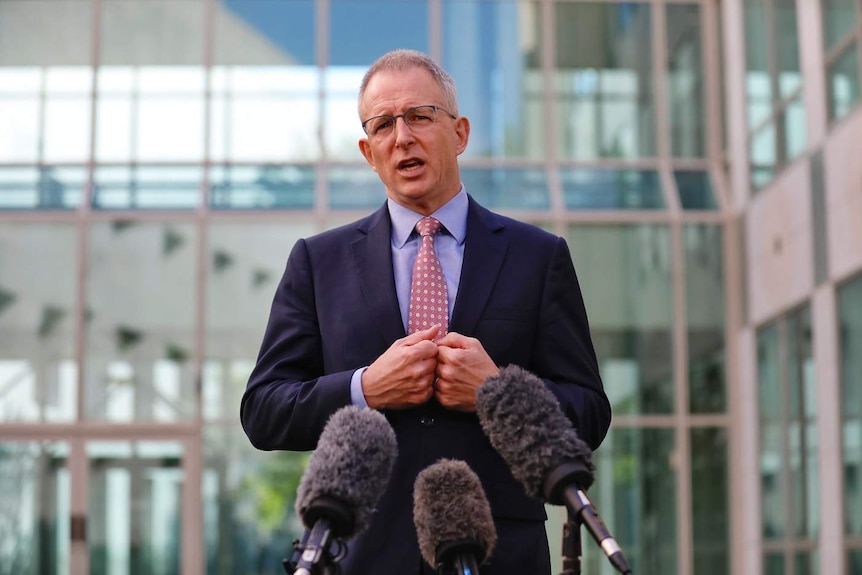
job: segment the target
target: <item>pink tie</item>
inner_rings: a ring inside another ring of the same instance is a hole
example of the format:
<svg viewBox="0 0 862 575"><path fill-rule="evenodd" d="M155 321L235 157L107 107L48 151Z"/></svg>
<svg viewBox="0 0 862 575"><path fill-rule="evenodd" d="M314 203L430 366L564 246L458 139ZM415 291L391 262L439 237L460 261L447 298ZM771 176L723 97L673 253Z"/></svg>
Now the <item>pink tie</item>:
<svg viewBox="0 0 862 575"><path fill-rule="evenodd" d="M425 217L416 223L416 229L423 239L414 267L410 301L408 324L408 332L412 333L427 329L434 325L440 324L441 328L438 334L438 339L448 332L448 300L445 276L434 249L434 237L441 229L441 223L433 217Z"/></svg>

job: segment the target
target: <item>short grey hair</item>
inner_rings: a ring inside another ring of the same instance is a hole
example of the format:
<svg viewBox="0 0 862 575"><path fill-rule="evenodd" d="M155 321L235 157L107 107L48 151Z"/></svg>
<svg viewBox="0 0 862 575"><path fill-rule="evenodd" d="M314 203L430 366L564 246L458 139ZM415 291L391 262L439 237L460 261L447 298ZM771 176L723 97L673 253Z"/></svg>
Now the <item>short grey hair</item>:
<svg viewBox="0 0 862 575"><path fill-rule="evenodd" d="M420 51L405 49L398 49L386 53L373 63L364 76L361 83L358 98L358 104L360 108L368 85L373 77L379 72L404 71L414 68L422 68L429 72L443 92L444 98L444 104L452 114L458 115L457 100L457 90L453 77L430 57Z"/></svg>

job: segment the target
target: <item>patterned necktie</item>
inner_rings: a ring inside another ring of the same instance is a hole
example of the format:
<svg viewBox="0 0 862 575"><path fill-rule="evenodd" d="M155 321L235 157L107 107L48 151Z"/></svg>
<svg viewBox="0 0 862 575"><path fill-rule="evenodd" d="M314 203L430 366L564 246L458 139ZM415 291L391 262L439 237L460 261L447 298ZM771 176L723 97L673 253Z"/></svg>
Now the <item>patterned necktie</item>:
<svg viewBox="0 0 862 575"><path fill-rule="evenodd" d="M440 230L442 226L438 220L432 217L425 217L416 223L416 229L423 240L414 266L409 310L408 327L409 333L427 329L436 324L441 326L437 339L448 333L448 300L445 276L434 249L434 237Z"/></svg>

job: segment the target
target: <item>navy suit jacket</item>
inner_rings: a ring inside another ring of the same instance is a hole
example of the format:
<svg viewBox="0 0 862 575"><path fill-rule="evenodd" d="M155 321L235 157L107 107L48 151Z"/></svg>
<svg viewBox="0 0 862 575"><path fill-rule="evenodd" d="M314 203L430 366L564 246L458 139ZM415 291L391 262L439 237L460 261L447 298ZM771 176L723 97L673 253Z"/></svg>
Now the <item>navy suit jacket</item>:
<svg viewBox="0 0 862 575"><path fill-rule="evenodd" d="M240 420L252 444L262 450L313 450L329 415L351 403L350 378L356 369L370 364L405 333L395 290L390 243L391 223L385 203L378 211L358 221L297 242L290 255L283 278L278 286L258 359L242 399ZM583 440L596 449L610 427L611 409L602 385L579 286L566 241L538 228L488 211L470 198L461 278L449 330L478 339L498 366L517 364L542 378ZM397 435L398 455L390 481L368 529L349 541L349 554L341 563L343 575L410 575L433 572L421 561L412 516L412 487L419 471L444 457L463 460L478 474L491 506L499 539L489 566L481 568L484 575L537 575L550 573L544 509L540 502L528 496L484 435L475 414L449 411L432 398L426 405L404 410L383 410Z"/></svg>

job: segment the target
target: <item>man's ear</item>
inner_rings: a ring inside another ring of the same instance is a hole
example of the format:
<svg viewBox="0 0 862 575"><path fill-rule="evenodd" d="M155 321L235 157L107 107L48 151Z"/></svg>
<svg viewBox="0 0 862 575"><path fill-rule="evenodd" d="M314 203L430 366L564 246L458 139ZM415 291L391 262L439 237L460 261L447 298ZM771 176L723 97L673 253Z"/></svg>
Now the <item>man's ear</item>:
<svg viewBox="0 0 862 575"><path fill-rule="evenodd" d="M370 167L376 172L377 171L370 144L367 138L361 138L358 142L359 148L362 154L365 158Z"/></svg>
<svg viewBox="0 0 862 575"><path fill-rule="evenodd" d="M455 129L458 140L458 143L456 148L459 155L465 151L469 140L470 128L470 123L468 118L464 116L459 116L455 121Z"/></svg>

